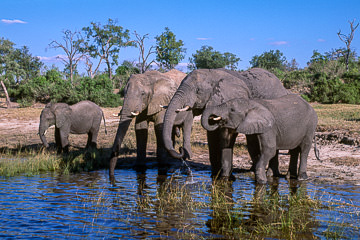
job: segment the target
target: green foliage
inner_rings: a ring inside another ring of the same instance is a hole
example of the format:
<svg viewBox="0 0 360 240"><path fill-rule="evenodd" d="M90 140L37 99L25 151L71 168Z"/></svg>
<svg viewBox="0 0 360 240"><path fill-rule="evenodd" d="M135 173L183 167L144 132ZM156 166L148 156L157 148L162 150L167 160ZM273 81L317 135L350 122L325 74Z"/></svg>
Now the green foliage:
<svg viewBox="0 0 360 240"><path fill-rule="evenodd" d="M8 81L7 88L21 81L27 81L34 77L39 76L41 67L44 65L37 57L33 57L30 53L28 47L24 46L24 47L18 49L14 48L14 43L10 41L0 37L0 77L2 80L7 79Z"/></svg>
<svg viewBox="0 0 360 240"><path fill-rule="evenodd" d="M86 39L83 43L83 47L81 48L81 52L86 53L93 58L100 58L98 67L103 59L107 66L107 70L109 78L112 78L112 65L118 65L119 52L121 47L134 46L136 45L130 41L130 31L118 25L117 26L117 22L109 18L107 24L103 25L103 26L99 23L91 22L91 27L85 27L81 30L85 31Z"/></svg>
<svg viewBox="0 0 360 240"><path fill-rule="evenodd" d="M232 70L236 70L238 62L241 59L236 57L236 55L228 52L226 52L223 54L218 51L214 51L212 46L202 46L200 50L197 50L195 54L192 55L192 58L189 59L190 63L189 68L190 70L199 69L207 69L224 68L228 68Z"/></svg>
<svg viewBox="0 0 360 240"><path fill-rule="evenodd" d="M133 74L139 74L140 72L139 68L138 68L128 61L123 61L122 65L120 66L115 70L116 74L114 77L115 84L115 88L118 88L119 90L120 95L123 97L124 91L124 89L130 76Z"/></svg>
<svg viewBox="0 0 360 240"><path fill-rule="evenodd" d="M167 27L166 27L164 32L159 36L154 37L156 38L157 47L156 45L157 53L156 59L160 65L162 69L169 69L167 70L173 69L185 56L186 50L187 49L183 48L184 44L182 40L176 41L176 37L174 33Z"/></svg>
<svg viewBox="0 0 360 240"><path fill-rule="evenodd" d="M284 70L286 67L286 58L283 54L283 53L278 50L274 51L275 50L271 50L267 52L265 52L259 56L257 55L253 56L252 61L251 59L250 63L252 67L257 67L267 69L267 70L278 69Z"/></svg>
<svg viewBox="0 0 360 240"><path fill-rule="evenodd" d="M315 74L314 84L311 93L311 101L317 101L323 103L343 103L356 104L360 104L360 74L354 76L350 82L349 80L349 76L345 74L345 81L337 77L335 78L328 77L326 74Z"/></svg>
<svg viewBox="0 0 360 240"><path fill-rule="evenodd" d="M14 94L21 106L30 106L34 101L46 103L51 101L54 102L64 102L69 104L73 104L83 100L90 100L103 107L116 107L120 105L120 95L113 93L113 85L111 80L105 75L99 75L92 79L88 77L79 78L74 81L73 85L68 81L63 79L61 73L56 69L51 69L43 76L36 77L26 82L19 84L18 88L14 93Z"/></svg>
<svg viewBox="0 0 360 240"><path fill-rule="evenodd" d="M71 105L72 104L76 103L82 100L89 100L101 106L106 107L116 107L120 105L120 95L114 94L113 91L113 85L111 80L107 76L103 74L104 75L99 75L92 79L88 77L84 77L80 79L75 85L73 92L68 101Z"/></svg>

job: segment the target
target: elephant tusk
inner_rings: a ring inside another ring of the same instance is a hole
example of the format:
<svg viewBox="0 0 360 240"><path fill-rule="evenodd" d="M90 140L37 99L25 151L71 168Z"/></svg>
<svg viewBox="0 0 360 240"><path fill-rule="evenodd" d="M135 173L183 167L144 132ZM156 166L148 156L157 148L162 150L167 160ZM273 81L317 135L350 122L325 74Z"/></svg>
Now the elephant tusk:
<svg viewBox="0 0 360 240"><path fill-rule="evenodd" d="M47 131L46 129L43 135L45 136L47 132Z"/></svg>
<svg viewBox="0 0 360 240"><path fill-rule="evenodd" d="M214 117L211 119L215 121L219 121L223 118L220 116L216 117Z"/></svg>
<svg viewBox="0 0 360 240"><path fill-rule="evenodd" d="M120 116L120 113L116 114L114 114L112 115L116 117Z"/></svg>
<svg viewBox="0 0 360 240"><path fill-rule="evenodd" d="M169 106L159 105L161 108L165 109L169 108L167 107Z"/></svg>
<svg viewBox="0 0 360 240"><path fill-rule="evenodd" d="M186 111L190 109L190 106L187 106L181 109L177 109L176 112L182 112Z"/></svg>
<svg viewBox="0 0 360 240"><path fill-rule="evenodd" d="M131 112L131 115L134 116L138 116L139 114L139 112Z"/></svg>

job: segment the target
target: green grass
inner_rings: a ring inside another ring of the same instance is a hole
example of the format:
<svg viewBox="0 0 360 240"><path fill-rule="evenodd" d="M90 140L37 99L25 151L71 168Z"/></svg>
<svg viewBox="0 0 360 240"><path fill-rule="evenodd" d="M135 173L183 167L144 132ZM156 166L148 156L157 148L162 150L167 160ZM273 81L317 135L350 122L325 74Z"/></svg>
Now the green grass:
<svg viewBox="0 0 360 240"><path fill-rule="evenodd" d="M83 150L74 151L68 154L58 155L51 151L47 151L42 149L38 150L26 149L19 147L18 150L8 150L0 153L0 176L10 177L23 174L29 176L38 174L42 172L48 172L57 171L63 174L85 171L89 171L106 167L109 154L110 154L108 149L94 150L89 151Z"/></svg>

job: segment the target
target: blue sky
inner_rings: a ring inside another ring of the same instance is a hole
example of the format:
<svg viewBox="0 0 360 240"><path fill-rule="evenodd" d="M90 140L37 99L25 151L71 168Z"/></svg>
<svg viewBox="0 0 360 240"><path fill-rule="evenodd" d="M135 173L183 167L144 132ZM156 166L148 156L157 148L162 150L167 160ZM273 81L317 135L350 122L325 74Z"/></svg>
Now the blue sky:
<svg viewBox="0 0 360 240"><path fill-rule="evenodd" d="M155 44L154 37L164 32L164 27L168 27L173 31L177 38L183 40L187 52L183 64L188 63L188 58L204 45L212 46L216 51L233 53L240 57L239 68L244 70L250 67L249 62L254 55L259 55L266 51L279 49L289 61L294 58L303 68L312 56L313 50L317 50L321 53L345 46L339 39L336 33L340 30L347 35L350 31L348 20L360 21L360 0L311 0L296 1L274 0L270 1L212 0L162 0L158 1L120 0L0 0L0 36L15 43L17 47L28 46L32 55L41 57L47 65L57 64L62 70L62 64L54 62L54 56L64 53L60 50L49 49L48 44L53 40L62 41L62 31L67 30L75 31L79 30L93 22L106 23L109 18L117 20L119 25L132 32L136 31L139 35L149 34L149 38L146 43L147 47ZM120 63L124 60L135 61L138 56L138 50L134 48L121 49L120 56ZM359 54L360 48L360 27L356 33L351 47Z"/></svg>

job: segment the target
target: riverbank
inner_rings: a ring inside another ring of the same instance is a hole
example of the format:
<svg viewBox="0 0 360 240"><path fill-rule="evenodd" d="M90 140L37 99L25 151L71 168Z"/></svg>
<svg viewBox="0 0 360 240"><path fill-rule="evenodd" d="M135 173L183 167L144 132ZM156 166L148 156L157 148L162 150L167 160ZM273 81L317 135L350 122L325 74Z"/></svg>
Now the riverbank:
<svg viewBox="0 0 360 240"><path fill-rule="evenodd" d="M312 104L319 115L319 122L317 130L317 145L319 149L321 161L319 161L315 158L314 151L311 151L308 160L308 175L311 181L322 181L335 183L341 183L348 182L360 186L360 105L332 105ZM38 135L39 117L44 105L38 104L30 108L13 108L7 109L0 106L0 148L1 152L11 149L17 149L21 147L31 148L36 150L41 148L41 142ZM192 148L194 156L189 162L208 169L210 164L208 154L206 136L206 131L201 127L198 116L194 124L192 135ZM119 118L112 115L119 113L119 108L103 108L106 121L107 135L102 121L98 139L98 148L110 149L112 145L115 137L118 124ZM248 170L251 165L251 161L246 149L245 135L239 135L236 142L236 146L234 150L234 165L235 171ZM135 157L136 148L135 137L132 124L125 138L123 145L127 150L125 155L120 156L120 161L127 157L131 158ZM69 139L72 150L84 148L86 144L87 135L70 135ZM154 156L156 148L156 141L152 125L148 141L148 156ZM280 171L285 174L288 167L289 157L286 151L280 151ZM46 136L50 143L54 142L54 128L50 128Z"/></svg>

